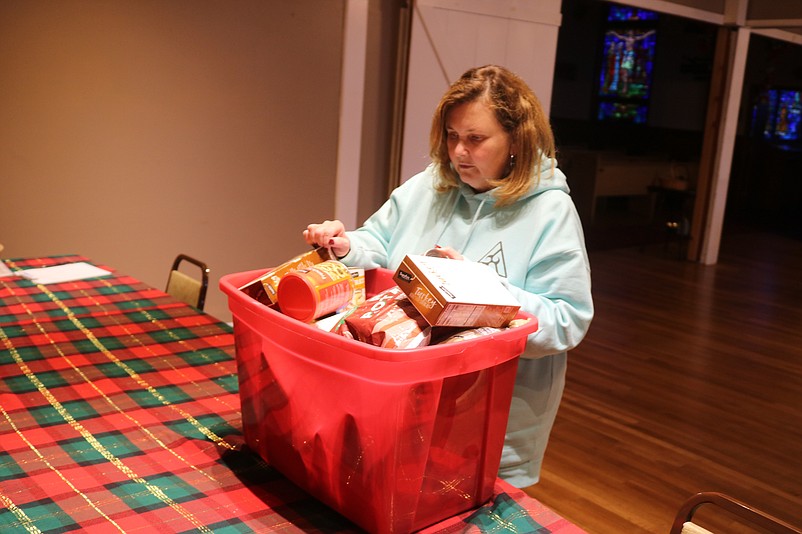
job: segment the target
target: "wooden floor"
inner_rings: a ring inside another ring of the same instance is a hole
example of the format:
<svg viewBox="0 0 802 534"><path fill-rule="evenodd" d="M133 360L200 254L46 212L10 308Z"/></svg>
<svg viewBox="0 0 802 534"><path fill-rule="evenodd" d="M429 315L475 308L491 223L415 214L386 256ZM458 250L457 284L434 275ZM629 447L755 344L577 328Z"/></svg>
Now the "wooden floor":
<svg viewBox="0 0 802 534"><path fill-rule="evenodd" d="M710 267L679 260L675 254L657 246L591 252L596 318L583 344L570 354L566 391L548 447L541 482L526 491L591 534L626 533L667 533L681 501L702 490L725 492L795 525L802 526L802 242L769 234L739 233L724 236L719 264ZM725 532L742 532L729 525Z"/></svg>

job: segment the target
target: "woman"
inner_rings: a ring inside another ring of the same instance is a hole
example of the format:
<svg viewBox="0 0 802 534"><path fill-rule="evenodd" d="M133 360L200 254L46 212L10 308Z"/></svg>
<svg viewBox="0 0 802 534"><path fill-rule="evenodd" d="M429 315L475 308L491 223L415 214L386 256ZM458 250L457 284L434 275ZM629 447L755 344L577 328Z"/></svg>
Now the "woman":
<svg viewBox="0 0 802 534"><path fill-rule="evenodd" d="M567 353L583 339L593 316L589 265L580 221L571 199L564 174L556 167L554 140L550 125L534 93L520 78L503 67L490 65L469 70L447 90L434 114L430 138L432 164L396 189L385 204L358 229L347 232L339 220L310 225L303 234L310 245L327 247L348 266L397 268L406 254L421 254L436 245L446 257L480 262L492 267L523 308L539 319L539 330L530 336L518 368L499 475L514 486L524 487L538 482L542 460L564 388Z"/></svg>

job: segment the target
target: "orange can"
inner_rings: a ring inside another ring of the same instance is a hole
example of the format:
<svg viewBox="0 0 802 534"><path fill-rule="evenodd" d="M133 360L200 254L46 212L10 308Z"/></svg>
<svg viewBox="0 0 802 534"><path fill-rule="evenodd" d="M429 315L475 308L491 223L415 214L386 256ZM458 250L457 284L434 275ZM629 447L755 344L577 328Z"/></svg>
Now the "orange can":
<svg viewBox="0 0 802 534"><path fill-rule="evenodd" d="M309 323L319 318L334 312L350 303L354 293L354 282L348 268L341 262L334 260L327 260L308 269L298 270L285 274L279 283L277 292L278 304L282 313L301 321Z"/></svg>

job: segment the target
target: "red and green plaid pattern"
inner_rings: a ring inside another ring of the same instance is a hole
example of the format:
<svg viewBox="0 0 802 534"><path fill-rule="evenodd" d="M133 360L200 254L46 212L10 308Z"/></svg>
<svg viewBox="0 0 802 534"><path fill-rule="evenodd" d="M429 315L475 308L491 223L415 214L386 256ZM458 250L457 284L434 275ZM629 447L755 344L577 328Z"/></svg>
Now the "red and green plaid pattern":
<svg viewBox="0 0 802 534"><path fill-rule="evenodd" d="M356 528L337 513L309 497L243 446L233 335L230 326L124 274L113 272L112 276L41 286L19 277L0 278L0 532L138 531L177 532L356 532ZM429 528L426 532L579 532L572 526L521 492L499 481L494 499L481 508ZM79 255L4 261L13 271L87 260Z"/></svg>

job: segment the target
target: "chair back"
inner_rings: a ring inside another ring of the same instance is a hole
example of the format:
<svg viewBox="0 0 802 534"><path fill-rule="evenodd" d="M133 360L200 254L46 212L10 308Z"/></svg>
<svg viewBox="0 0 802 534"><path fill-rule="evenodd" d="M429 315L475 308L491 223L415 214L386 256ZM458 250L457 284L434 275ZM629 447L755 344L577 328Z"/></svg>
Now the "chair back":
<svg viewBox="0 0 802 534"><path fill-rule="evenodd" d="M759 527L773 534L802 534L802 530L766 513L725 494L716 492L701 492L691 497L682 504L675 517L669 534L714 534L714 532L694 522L694 516L702 505L709 505L725 512L728 519L736 518L744 525L752 528Z"/></svg>
<svg viewBox="0 0 802 534"><path fill-rule="evenodd" d="M179 254L175 259L172 265L168 278L166 289L167 293L184 302L203 311L208 286L209 270L205 263L187 255L183 254ZM193 276L181 270L181 266L186 263L191 264L197 267L199 271L197 275Z"/></svg>

